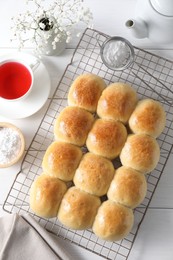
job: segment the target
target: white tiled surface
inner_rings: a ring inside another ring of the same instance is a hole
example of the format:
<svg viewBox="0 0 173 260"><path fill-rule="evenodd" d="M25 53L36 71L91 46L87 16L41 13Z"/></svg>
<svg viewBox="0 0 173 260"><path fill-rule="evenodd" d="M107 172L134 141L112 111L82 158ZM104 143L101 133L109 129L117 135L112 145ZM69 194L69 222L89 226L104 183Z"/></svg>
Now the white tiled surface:
<svg viewBox="0 0 173 260"><path fill-rule="evenodd" d="M134 244L132 251L129 257L130 260L173 260L173 249L172 245L173 241L173 161L173 155L171 155L158 186L146 215ZM137 0L107 0L85 0L85 3L92 9L94 16L94 28L111 35L119 35L128 38L134 45L151 49L153 52L170 59L173 59L173 46L160 46L152 43L148 40L136 40L128 34L124 26L124 22L133 15L134 6ZM22 1L18 1L18 5L16 5L16 1L10 0L0 1L0 29L1 33L0 42L0 55L15 51L15 46L10 41L10 17L19 11L23 4ZM45 57L43 61L51 77L51 91L50 96L52 95L64 71L72 56L75 44L75 42L70 45L62 55L57 57ZM13 123L22 129L26 139L27 147L28 147L37 129L46 109L46 105L34 115L28 118L20 120L10 120L7 118L0 117L0 121L5 121ZM1 208L4 201L16 175L20 168L20 164L16 165L16 166L0 170L0 216L7 214ZM60 239L58 239L59 243L69 251L73 259L86 260L90 259L101 260L102 258L83 249ZM32 51L27 49L26 51L30 52Z"/></svg>

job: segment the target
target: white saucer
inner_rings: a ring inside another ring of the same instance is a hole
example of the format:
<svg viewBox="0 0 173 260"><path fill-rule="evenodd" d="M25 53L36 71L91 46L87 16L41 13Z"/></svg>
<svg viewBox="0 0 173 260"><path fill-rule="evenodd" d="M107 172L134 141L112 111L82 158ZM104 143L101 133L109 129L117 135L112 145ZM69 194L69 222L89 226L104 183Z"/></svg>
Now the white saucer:
<svg viewBox="0 0 173 260"><path fill-rule="evenodd" d="M51 84L50 82L50 78L46 68L42 62L40 61L39 65L37 67L34 71L34 84L31 93L25 98L21 100L17 101L5 101L0 99L0 115L11 119L18 119L27 117L32 115L38 111L46 102L48 98L50 91ZM38 59L34 56L29 54L18 52L20 53L11 54L3 56L0 57L0 61L1 61L5 59L18 59L22 60L26 63L31 64L35 64L37 60Z"/></svg>

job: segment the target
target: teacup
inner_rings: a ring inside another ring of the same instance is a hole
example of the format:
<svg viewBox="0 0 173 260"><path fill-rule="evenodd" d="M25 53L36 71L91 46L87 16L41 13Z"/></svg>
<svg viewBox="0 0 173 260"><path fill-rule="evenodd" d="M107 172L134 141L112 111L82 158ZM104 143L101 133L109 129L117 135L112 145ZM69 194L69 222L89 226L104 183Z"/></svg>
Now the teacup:
<svg viewBox="0 0 173 260"><path fill-rule="evenodd" d="M24 98L30 93L33 86L34 77L33 72L31 66L22 61L15 59L8 59L1 62L0 63L0 98L7 101L17 101Z"/></svg>

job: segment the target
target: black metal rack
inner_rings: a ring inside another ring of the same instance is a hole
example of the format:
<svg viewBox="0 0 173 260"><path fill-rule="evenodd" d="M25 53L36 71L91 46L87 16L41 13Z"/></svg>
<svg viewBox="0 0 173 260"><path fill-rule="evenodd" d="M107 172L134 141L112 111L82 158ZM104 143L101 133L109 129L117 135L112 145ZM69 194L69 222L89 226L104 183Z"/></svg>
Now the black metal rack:
<svg viewBox="0 0 173 260"><path fill-rule="evenodd" d="M134 46L135 55L135 59L131 67L123 71L114 71L107 68L103 63L100 56L100 43L104 41L108 36L95 30L87 29L84 33L73 55L71 62L67 67L50 102L49 106L45 114L22 163L21 170L18 174L8 194L3 206L4 210L10 213L15 212L21 214L28 212L46 229L54 234L108 259L124 260L128 258L136 236L138 232L141 223L146 213L155 190L163 172L172 149L173 139L173 62L135 47ZM162 103L165 109L167 116L166 126L164 131L158 139L161 151L160 160L156 168L151 174L147 176L148 188L146 198L140 206L134 210L135 220L134 227L128 236L123 240L116 242L109 242L103 241L94 235L92 230L76 231L68 229L61 224L56 218L52 219L45 219L37 216L30 211L29 202L29 191L32 183L35 179L43 171L41 166L43 156L49 144L54 140L53 131L54 121L62 109L67 106L67 94L70 86L74 79L82 73L94 73L100 76L108 83L119 81L127 82L135 88L138 94L139 98L152 98Z"/></svg>

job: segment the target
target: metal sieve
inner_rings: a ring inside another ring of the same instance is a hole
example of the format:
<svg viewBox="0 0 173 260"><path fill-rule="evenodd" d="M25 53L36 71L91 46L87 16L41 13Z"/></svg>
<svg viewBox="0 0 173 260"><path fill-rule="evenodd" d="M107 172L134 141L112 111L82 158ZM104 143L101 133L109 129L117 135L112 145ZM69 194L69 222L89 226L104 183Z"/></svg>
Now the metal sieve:
<svg viewBox="0 0 173 260"><path fill-rule="evenodd" d="M134 51L133 47L129 41L121 37L115 36L116 37L111 37L104 41L102 45L100 45L100 53L103 63L109 68L115 70L123 70L127 68L133 63L134 59Z"/></svg>

